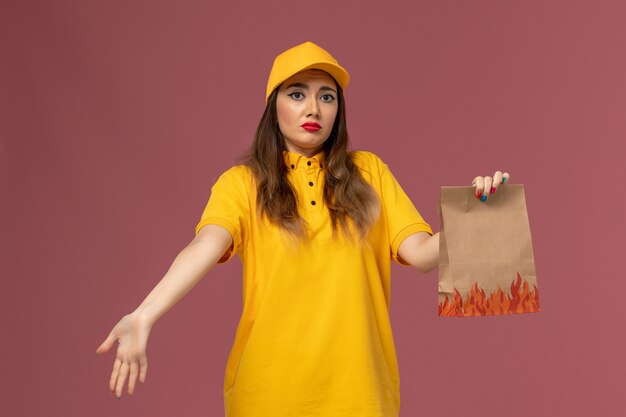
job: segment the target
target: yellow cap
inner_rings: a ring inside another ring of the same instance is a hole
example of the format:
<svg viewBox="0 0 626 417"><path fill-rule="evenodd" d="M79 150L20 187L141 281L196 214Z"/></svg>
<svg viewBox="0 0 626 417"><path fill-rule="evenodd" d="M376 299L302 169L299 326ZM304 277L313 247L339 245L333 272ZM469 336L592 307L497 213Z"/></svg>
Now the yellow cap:
<svg viewBox="0 0 626 417"><path fill-rule="evenodd" d="M278 55L275 59L269 76L266 93L266 103L274 89L291 76L301 71L308 69L319 69L327 72L333 77L342 89L345 89L349 81L349 76L346 70L339 65L337 60L325 50L312 42L306 42L289 49Z"/></svg>

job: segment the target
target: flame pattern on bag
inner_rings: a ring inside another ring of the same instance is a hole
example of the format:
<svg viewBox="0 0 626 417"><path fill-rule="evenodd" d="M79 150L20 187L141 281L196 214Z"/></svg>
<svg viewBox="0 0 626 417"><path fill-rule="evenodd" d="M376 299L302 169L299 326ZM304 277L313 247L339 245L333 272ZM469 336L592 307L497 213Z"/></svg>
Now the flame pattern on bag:
<svg viewBox="0 0 626 417"><path fill-rule="evenodd" d="M517 279L512 282L510 295L499 288L488 297L486 297L485 291L479 287L476 281L464 301L458 289L453 288L454 293L451 302L447 293L443 302L439 303L439 316L454 316L458 317L469 316L478 316L501 315L540 312L538 289L535 284L531 290L527 280L523 279L517 271Z"/></svg>

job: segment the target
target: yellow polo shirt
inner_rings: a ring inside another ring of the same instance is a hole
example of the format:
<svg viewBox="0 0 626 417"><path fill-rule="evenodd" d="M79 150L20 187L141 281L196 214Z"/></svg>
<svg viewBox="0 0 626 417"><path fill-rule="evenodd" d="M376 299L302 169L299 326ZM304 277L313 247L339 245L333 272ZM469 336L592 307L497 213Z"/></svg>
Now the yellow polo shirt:
<svg viewBox="0 0 626 417"><path fill-rule="evenodd" d="M368 244L360 246L338 235L333 240L330 218L323 200L324 156L322 152L310 158L285 151L285 161L289 167L289 178L299 196L299 211L309 224L311 239L296 247L288 245L276 228L256 215L256 188L251 171L243 165L234 166L222 174L212 188L210 198L195 229L196 233L206 224L220 224L232 234L234 244L219 262L226 262L237 252L243 264L243 309L227 364L224 383L225 417L398 417L400 398L398 365L389 317L391 260L404 263L397 255L399 244L412 233L432 231L394 178L387 165L371 152L356 151L356 162L365 178L375 189L382 203L381 215L368 236Z"/></svg>

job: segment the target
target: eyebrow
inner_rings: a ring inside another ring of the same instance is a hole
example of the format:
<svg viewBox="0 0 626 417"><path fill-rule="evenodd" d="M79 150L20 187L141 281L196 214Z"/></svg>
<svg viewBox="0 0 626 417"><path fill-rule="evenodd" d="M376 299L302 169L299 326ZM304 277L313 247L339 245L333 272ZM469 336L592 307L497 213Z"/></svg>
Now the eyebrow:
<svg viewBox="0 0 626 417"><path fill-rule="evenodd" d="M293 87L298 87L302 88L307 89L309 88L308 84L302 83L294 83L287 86L286 89ZM326 86L322 86L321 88L320 86L320 91L332 91L336 93L336 90L330 87Z"/></svg>

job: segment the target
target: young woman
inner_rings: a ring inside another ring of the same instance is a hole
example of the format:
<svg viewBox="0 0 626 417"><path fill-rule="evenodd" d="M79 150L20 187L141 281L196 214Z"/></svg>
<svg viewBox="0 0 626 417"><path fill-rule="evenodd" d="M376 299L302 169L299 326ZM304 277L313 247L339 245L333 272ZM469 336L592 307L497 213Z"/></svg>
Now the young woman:
<svg viewBox="0 0 626 417"><path fill-rule="evenodd" d="M146 345L152 325L182 297L217 263L227 262L237 252L243 263L243 310L226 368L224 395L226 417L347 416L398 417L400 400L398 367L389 316L391 260L427 272L439 264L439 237L420 215L393 176L387 165L371 152L349 152L343 92L350 76L327 51L308 41L276 56L269 78L266 95L266 106L245 164L235 166L223 173L214 185L192 242L178 254L169 271L136 310L122 318L96 352L106 353L117 339L119 344L109 387L120 398L127 377L129 395L133 393L137 377L144 382L147 370ZM475 176L476 196L483 201L510 177L498 170L493 177Z"/></svg>

